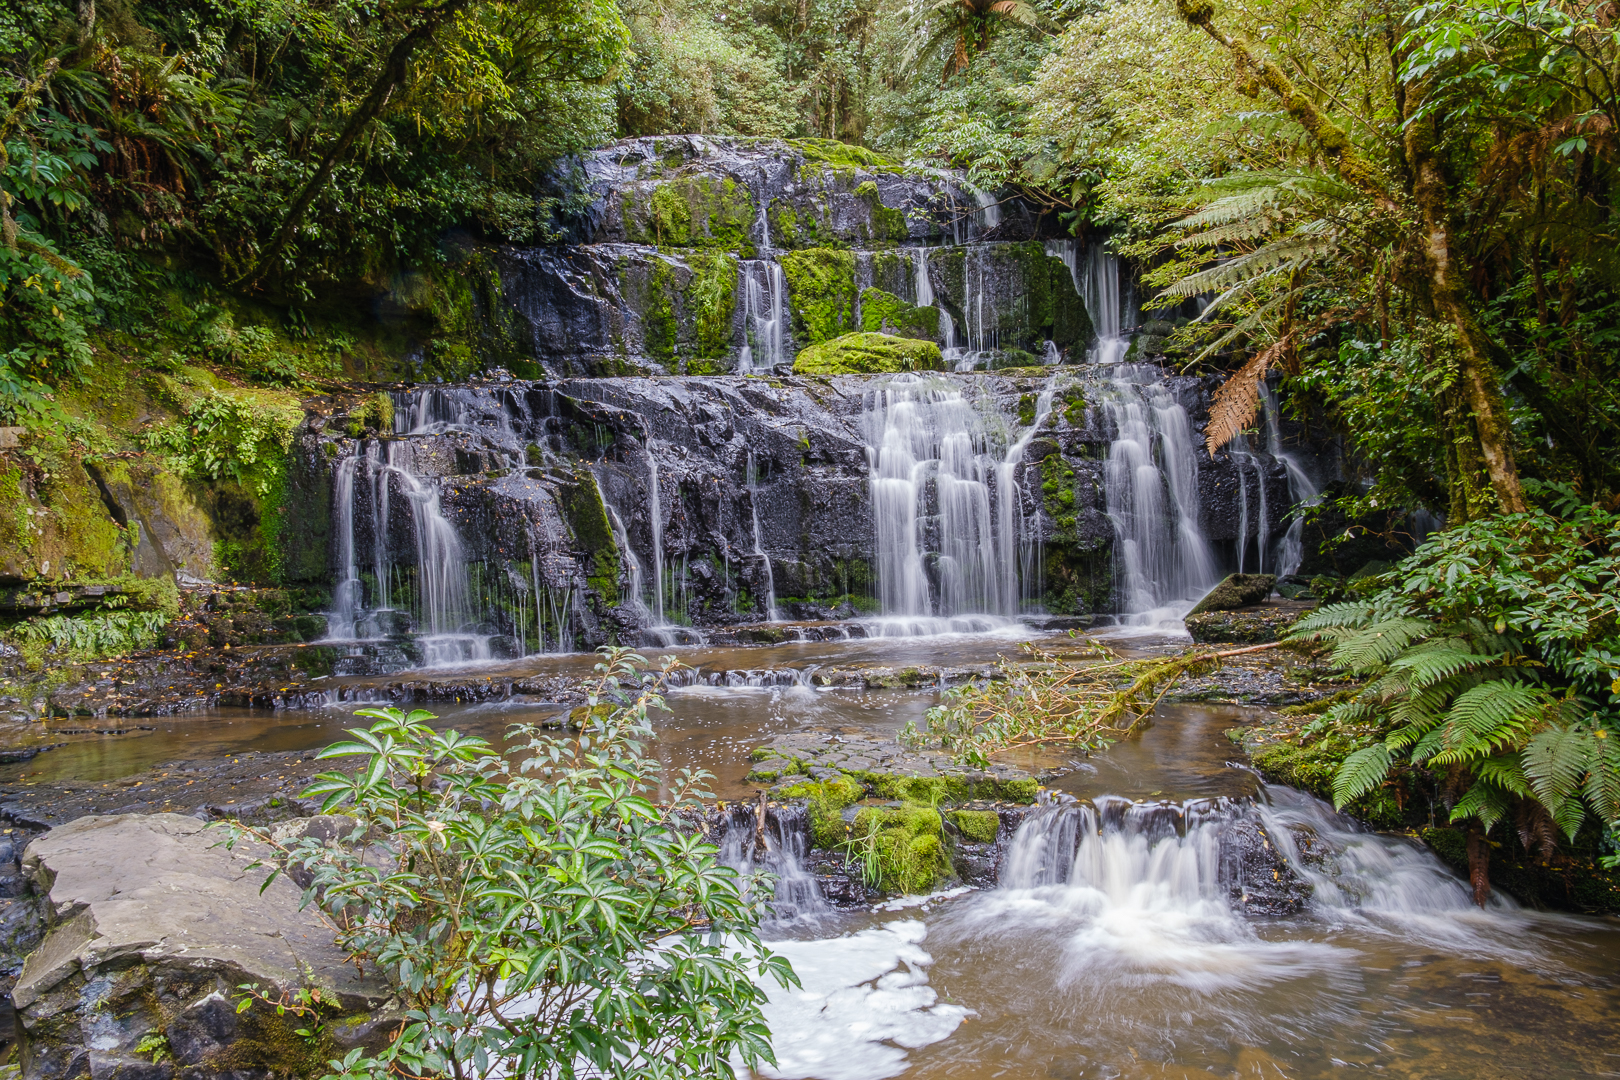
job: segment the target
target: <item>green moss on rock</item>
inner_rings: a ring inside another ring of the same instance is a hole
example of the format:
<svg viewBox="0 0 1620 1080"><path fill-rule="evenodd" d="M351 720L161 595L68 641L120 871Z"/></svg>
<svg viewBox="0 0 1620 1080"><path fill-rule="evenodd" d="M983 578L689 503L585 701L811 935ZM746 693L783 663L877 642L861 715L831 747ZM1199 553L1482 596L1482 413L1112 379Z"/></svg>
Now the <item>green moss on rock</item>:
<svg viewBox="0 0 1620 1080"><path fill-rule="evenodd" d="M916 339L931 339L939 332L939 309L934 307L914 307L894 294L878 288L868 288L861 291L861 331L878 332Z"/></svg>
<svg viewBox="0 0 1620 1080"><path fill-rule="evenodd" d="M938 810L930 806L907 803L897 807L866 807L857 814L852 833L856 845L869 844L876 857L879 887L887 891L909 894L927 893L953 876L943 831L943 820Z"/></svg>
<svg viewBox="0 0 1620 1080"><path fill-rule="evenodd" d="M944 369L940 348L933 342L878 333L851 333L800 351L794 365L794 374L805 375L875 374Z"/></svg>
<svg viewBox="0 0 1620 1080"><path fill-rule="evenodd" d="M780 790L777 794L784 798L806 798L809 811L812 845L829 850L842 846L851 833L842 816L842 811L864 797L865 789L861 784L846 776L840 776L824 781L803 781Z"/></svg>
<svg viewBox="0 0 1620 1080"><path fill-rule="evenodd" d="M748 189L729 178L697 176L679 178L660 184L644 199L632 197L626 201L626 234L631 241L667 247L717 248L750 257L754 250L749 234L756 213Z"/></svg>
<svg viewBox="0 0 1620 1080"><path fill-rule="evenodd" d="M993 843L997 837L1000 825L1000 816L994 810L956 810L947 815L964 839L973 843Z"/></svg>
<svg viewBox="0 0 1620 1080"><path fill-rule="evenodd" d="M620 555L595 476L582 467L575 471L575 483L570 487L562 489L564 494L562 510L566 515L579 549L591 553L587 585L601 596L604 603L611 606L619 602L618 580L620 567Z"/></svg>
<svg viewBox="0 0 1620 1080"><path fill-rule="evenodd" d="M851 251L831 248L809 248L785 254L780 260L789 289L789 303L795 339L808 345L819 344L854 330L856 305L855 256Z"/></svg>
<svg viewBox="0 0 1620 1080"><path fill-rule="evenodd" d="M724 358L729 351L732 334L732 324L736 306L737 261L735 256L725 253L698 253L687 260L693 274L686 290L687 305L692 314L696 351L698 358L713 360ZM687 367L688 374L710 374L718 371L695 371L690 362Z"/></svg>

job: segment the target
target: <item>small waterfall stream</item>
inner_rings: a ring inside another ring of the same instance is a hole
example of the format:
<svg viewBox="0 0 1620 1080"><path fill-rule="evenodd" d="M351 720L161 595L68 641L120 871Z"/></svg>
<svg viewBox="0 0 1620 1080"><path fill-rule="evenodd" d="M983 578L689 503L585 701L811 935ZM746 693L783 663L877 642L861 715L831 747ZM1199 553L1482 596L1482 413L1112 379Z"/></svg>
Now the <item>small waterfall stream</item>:
<svg viewBox="0 0 1620 1080"><path fill-rule="evenodd" d="M1117 434L1108 451L1104 474L1107 512L1116 532L1117 595L1127 623L1149 628L1176 621L1220 579L1215 560L1199 520L1196 445L1187 411L1163 382L1164 373L1154 366L1117 364L1110 368L1109 392L1104 405Z"/></svg>
<svg viewBox="0 0 1620 1080"><path fill-rule="evenodd" d="M762 828L757 815L763 810L759 804L735 803L726 812L725 827L719 842L719 861L746 875L762 868L775 876L773 914L778 921L786 922L827 912L829 907L814 876L803 866L810 847L808 811L803 805L775 807L765 810L765 821Z"/></svg>

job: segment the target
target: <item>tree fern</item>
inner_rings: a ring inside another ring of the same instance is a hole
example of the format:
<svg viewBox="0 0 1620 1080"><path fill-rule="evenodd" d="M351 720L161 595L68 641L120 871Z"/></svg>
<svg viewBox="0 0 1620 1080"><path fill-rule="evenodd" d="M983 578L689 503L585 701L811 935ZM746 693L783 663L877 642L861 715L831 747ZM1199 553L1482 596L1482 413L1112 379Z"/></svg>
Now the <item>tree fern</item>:
<svg viewBox="0 0 1620 1080"><path fill-rule="evenodd" d="M1559 827L1572 839L1586 816L1580 800L1583 785L1591 765L1591 734L1572 725L1550 727L1533 736L1526 745L1522 755L1524 772L1536 797Z"/></svg>

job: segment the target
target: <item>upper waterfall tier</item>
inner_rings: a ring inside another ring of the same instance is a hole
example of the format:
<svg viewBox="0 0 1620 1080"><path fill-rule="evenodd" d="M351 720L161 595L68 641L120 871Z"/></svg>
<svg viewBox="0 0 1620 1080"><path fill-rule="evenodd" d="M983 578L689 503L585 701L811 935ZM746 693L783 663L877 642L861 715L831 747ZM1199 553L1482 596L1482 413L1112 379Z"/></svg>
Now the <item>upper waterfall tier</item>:
<svg viewBox="0 0 1620 1080"><path fill-rule="evenodd" d="M523 375L719 374L787 370L799 350L852 331L880 331L938 342L958 367L1039 365L1045 358L1083 360L1094 331L1068 265L1037 238L1042 224L1021 201L1000 204L953 173L889 164L866 150L818 143L670 136L627 140L573 159L547 179L550 245L472 252L468 270L479 294L488 347Z"/></svg>

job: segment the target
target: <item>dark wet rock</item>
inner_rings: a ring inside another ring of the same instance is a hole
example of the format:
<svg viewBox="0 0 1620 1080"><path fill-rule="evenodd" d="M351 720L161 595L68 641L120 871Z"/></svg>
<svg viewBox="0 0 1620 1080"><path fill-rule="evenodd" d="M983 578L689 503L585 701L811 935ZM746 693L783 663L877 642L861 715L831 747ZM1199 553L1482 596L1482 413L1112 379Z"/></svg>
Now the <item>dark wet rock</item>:
<svg viewBox="0 0 1620 1080"><path fill-rule="evenodd" d="M1243 645L1273 642L1281 639L1304 612L1315 605L1306 601L1291 601L1275 604L1260 605L1234 610L1219 610L1190 615L1185 620L1186 627L1195 642L1202 644L1230 643Z"/></svg>
<svg viewBox="0 0 1620 1080"><path fill-rule="evenodd" d="M1235 909L1254 915L1276 916L1293 914L1303 910L1311 895L1311 886L1296 875L1283 853L1278 850L1264 825L1255 816L1237 816L1223 825L1220 834L1221 861L1220 881Z"/></svg>
<svg viewBox="0 0 1620 1080"><path fill-rule="evenodd" d="M1221 581L1192 608L1188 615L1198 615L1206 612L1232 610L1259 604L1272 594L1276 581L1275 576L1267 574L1231 574Z"/></svg>

